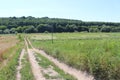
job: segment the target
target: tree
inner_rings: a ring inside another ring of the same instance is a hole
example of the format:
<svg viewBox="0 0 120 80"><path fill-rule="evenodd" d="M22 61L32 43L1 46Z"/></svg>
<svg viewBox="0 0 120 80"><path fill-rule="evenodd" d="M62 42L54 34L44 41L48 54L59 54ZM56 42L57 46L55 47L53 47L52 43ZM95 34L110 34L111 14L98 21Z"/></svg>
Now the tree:
<svg viewBox="0 0 120 80"><path fill-rule="evenodd" d="M120 32L120 27L114 27L110 30L113 32Z"/></svg>
<svg viewBox="0 0 120 80"><path fill-rule="evenodd" d="M27 27L24 32L27 33L35 33L36 32L36 28L35 30L34 26L27 26Z"/></svg>
<svg viewBox="0 0 120 80"><path fill-rule="evenodd" d="M16 28L16 30L18 33L22 33L23 32L23 28L20 26Z"/></svg>
<svg viewBox="0 0 120 80"><path fill-rule="evenodd" d="M5 29L3 32L3 33L8 34L10 34L10 30L9 29Z"/></svg>
<svg viewBox="0 0 120 80"><path fill-rule="evenodd" d="M110 26L103 26L100 31L103 32L110 32L111 30Z"/></svg>
<svg viewBox="0 0 120 80"><path fill-rule="evenodd" d="M89 32L99 32L99 29L97 28L89 28Z"/></svg>
<svg viewBox="0 0 120 80"><path fill-rule="evenodd" d="M24 16L20 17L12 17L4 18L0 18L0 30L4 31L3 32L7 29L12 30L13 33L13 29L11 28L15 28L18 33L29 32L44 32L46 31L51 32L54 28L54 32L70 32L79 31L79 32L83 31L92 32L97 32L98 30L104 32L109 32L113 31L114 32L118 32L120 27L120 23L106 22L86 22L79 20L65 19L55 18L51 18L47 17L37 18L30 16L27 17ZM31 27L30 28L27 26L33 26L34 27L33 31L30 31L30 29Z"/></svg>
<svg viewBox="0 0 120 80"><path fill-rule="evenodd" d="M74 32L74 28L72 28L76 25L71 25L67 24L66 27L66 31L69 32Z"/></svg>
<svg viewBox="0 0 120 80"><path fill-rule="evenodd" d="M10 31L10 33L16 33L16 31L17 33L16 28L11 28Z"/></svg>
<svg viewBox="0 0 120 80"><path fill-rule="evenodd" d="M51 32L52 27L51 27L47 24L39 24L37 27L38 32L45 32L46 31Z"/></svg>
<svg viewBox="0 0 120 80"><path fill-rule="evenodd" d="M54 32L64 32L64 27L60 25L59 24L56 28L55 30L54 28Z"/></svg>
<svg viewBox="0 0 120 80"><path fill-rule="evenodd" d="M0 26L0 30L4 30L8 28L7 27L3 25L4 26Z"/></svg>
<svg viewBox="0 0 120 80"><path fill-rule="evenodd" d="M3 34L3 32L4 31L0 30L0 34Z"/></svg>

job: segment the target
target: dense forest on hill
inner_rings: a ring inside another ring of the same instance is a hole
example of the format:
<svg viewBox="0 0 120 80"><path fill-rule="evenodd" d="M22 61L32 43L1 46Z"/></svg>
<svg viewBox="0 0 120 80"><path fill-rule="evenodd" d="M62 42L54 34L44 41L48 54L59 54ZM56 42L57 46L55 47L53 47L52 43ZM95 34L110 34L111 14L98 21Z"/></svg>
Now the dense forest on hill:
<svg viewBox="0 0 120 80"><path fill-rule="evenodd" d="M35 33L52 32L120 32L120 23L106 22L86 22L79 20L66 19L54 18L43 17L41 18L37 18L30 16L26 17L24 16L22 17L6 17L0 18L0 34L5 33L3 34L12 33Z"/></svg>

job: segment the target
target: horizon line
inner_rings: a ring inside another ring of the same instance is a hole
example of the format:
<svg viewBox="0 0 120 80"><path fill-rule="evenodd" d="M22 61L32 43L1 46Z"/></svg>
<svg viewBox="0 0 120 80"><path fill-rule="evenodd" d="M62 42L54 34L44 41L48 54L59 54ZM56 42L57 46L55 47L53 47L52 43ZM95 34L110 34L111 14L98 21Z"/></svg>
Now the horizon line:
<svg viewBox="0 0 120 80"><path fill-rule="evenodd" d="M120 23L120 22L114 21L110 21L98 20L84 20L72 18L68 18L58 17L51 17L45 16L41 17L35 16L5 16L1 17L0 15L0 18L7 18L14 17L18 18L23 17L28 17L41 18L49 18L53 19L51 18L55 19L53 18L58 19L63 19L76 20L84 22L99 22L112 23Z"/></svg>

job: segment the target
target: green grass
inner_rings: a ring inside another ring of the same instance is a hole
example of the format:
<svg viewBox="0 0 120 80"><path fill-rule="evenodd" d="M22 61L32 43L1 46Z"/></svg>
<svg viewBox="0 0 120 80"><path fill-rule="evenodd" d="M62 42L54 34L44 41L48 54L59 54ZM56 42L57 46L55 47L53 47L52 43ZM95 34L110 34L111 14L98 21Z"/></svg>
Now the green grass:
<svg viewBox="0 0 120 80"><path fill-rule="evenodd" d="M118 33L54 33L53 35L53 39L106 39L110 38L111 40L111 38L118 39L119 38L120 40L120 34ZM52 38L52 34L50 33L42 33L38 34L31 34L29 35L30 34L26 35L32 38L30 39L41 40L50 40Z"/></svg>
<svg viewBox="0 0 120 80"><path fill-rule="evenodd" d="M38 35L39 36L44 36L47 34L43 34L35 35L34 33L32 37L31 35L31 39L33 46L44 50L48 53L47 54L51 55L56 58L57 58L61 61L71 66L81 70L84 71L86 71L94 76L96 80L119 80L120 78L120 58L120 33L64 33L58 34L59 33L55 34L54 33L54 37L56 37L53 44L52 44L51 40L47 39L43 40L39 39ZM37 36L37 40L36 38Z"/></svg>
<svg viewBox="0 0 120 80"><path fill-rule="evenodd" d="M77 80L70 75L65 73L63 73L65 72L60 69L53 63L46 58L42 56L38 53L35 54L36 58L36 59L39 63L39 65L45 69L49 67L49 66L53 66L53 70L54 70L60 74L60 76L58 76L58 77L63 79L66 80ZM46 74L43 75L48 79L55 79L56 77L53 77Z"/></svg>
<svg viewBox="0 0 120 80"><path fill-rule="evenodd" d="M31 69L30 65L31 66L28 59L28 55L27 52L24 56L24 58L22 60L22 68L20 72L21 72L21 80L34 80L34 77L32 73Z"/></svg>
<svg viewBox="0 0 120 80"><path fill-rule="evenodd" d="M28 44L28 48L31 49L32 47L29 42L27 37L26 40Z"/></svg>
<svg viewBox="0 0 120 80"><path fill-rule="evenodd" d="M8 50L8 52L6 54L12 54L14 55L10 58L8 58L8 55L7 56L6 58L10 59L8 60L7 65L6 65L0 69L0 80L15 80L16 78L16 66L18 65L18 61L19 55L21 51L21 47L22 45L20 42L19 44L13 47L12 49Z"/></svg>

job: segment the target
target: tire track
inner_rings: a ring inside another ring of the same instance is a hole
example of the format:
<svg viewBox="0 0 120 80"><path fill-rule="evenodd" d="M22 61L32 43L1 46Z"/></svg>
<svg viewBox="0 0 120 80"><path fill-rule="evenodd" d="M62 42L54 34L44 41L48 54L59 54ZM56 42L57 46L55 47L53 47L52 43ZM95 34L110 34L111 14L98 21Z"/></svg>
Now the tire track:
<svg viewBox="0 0 120 80"><path fill-rule="evenodd" d="M45 80L44 76L43 78L42 70L37 61L36 62L36 58L35 58L33 50L28 48L28 44L30 44L25 40L26 45L29 59L31 66L32 70L35 80Z"/></svg>
<svg viewBox="0 0 120 80"><path fill-rule="evenodd" d="M22 49L22 51L19 58L17 69L16 80L21 80L21 76L20 71L22 67L22 60L25 53L25 49Z"/></svg>

